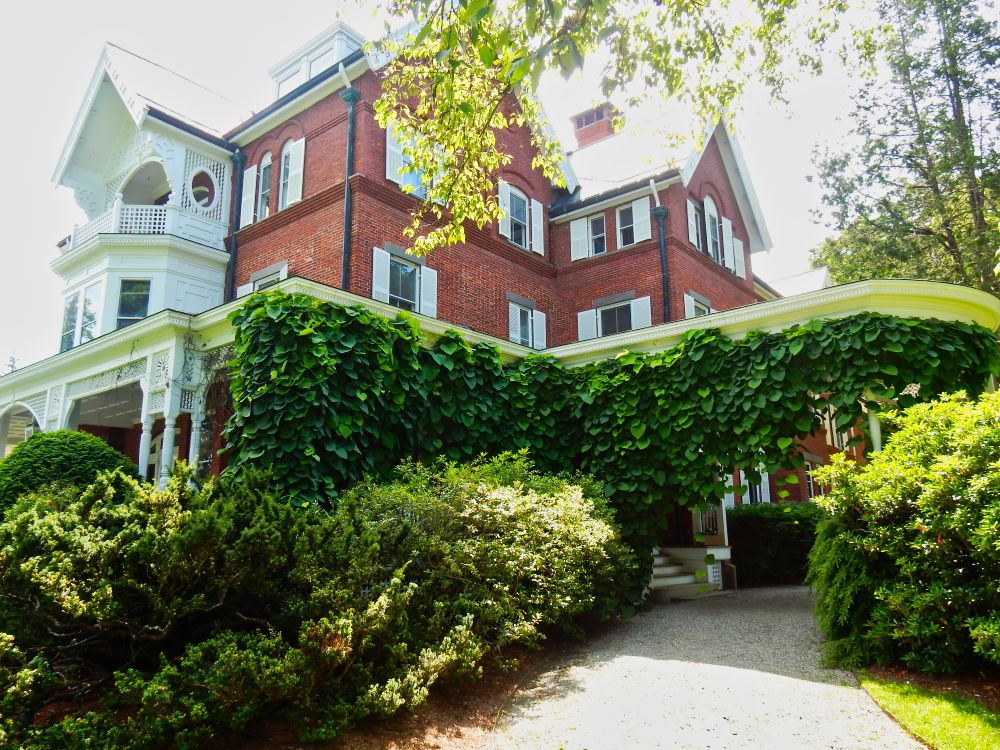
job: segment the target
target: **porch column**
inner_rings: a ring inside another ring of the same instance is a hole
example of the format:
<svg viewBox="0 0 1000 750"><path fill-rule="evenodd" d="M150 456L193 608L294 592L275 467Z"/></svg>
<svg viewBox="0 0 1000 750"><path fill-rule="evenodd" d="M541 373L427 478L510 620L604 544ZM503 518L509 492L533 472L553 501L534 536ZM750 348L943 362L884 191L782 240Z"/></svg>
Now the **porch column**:
<svg viewBox="0 0 1000 750"><path fill-rule="evenodd" d="M200 454L201 428L201 423L205 416L204 399L201 397L196 397L195 402L195 406L191 413L191 426L189 444L189 451L187 460L190 467L197 471Z"/></svg>
<svg viewBox="0 0 1000 750"><path fill-rule="evenodd" d="M161 463L159 477L159 486L161 489L165 488L171 471L173 467L174 452L176 435L176 422L177 414L165 416L161 456Z"/></svg>
<svg viewBox="0 0 1000 750"><path fill-rule="evenodd" d="M727 510L725 501L720 503L721 521L721 526L722 546L729 546L728 533Z"/></svg>
<svg viewBox="0 0 1000 750"><path fill-rule="evenodd" d="M879 419L875 411L869 410L868 413L869 431L868 429L871 445L871 449L875 451L880 451L882 447L881 427Z"/></svg>
<svg viewBox="0 0 1000 750"><path fill-rule="evenodd" d="M145 478L149 462L152 426L154 421L152 415L148 413L149 397L149 389L146 383L140 381L140 386L142 390L142 399L140 415L141 419L141 430L138 454L138 463L141 477Z"/></svg>
<svg viewBox="0 0 1000 750"><path fill-rule="evenodd" d="M5 456L6 447L9 435L10 412L9 411L0 418L0 460Z"/></svg>

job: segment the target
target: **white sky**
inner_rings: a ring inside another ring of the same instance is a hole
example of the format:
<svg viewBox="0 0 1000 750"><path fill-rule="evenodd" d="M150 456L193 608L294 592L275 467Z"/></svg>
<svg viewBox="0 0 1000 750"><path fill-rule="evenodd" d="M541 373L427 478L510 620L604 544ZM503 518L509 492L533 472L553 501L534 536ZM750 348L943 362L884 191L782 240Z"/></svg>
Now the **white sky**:
<svg viewBox="0 0 1000 750"><path fill-rule="evenodd" d="M61 315L61 282L48 266L57 254L55 243L85 219L68 190L54 187L50 178L105 41L110 41L198 81L232 99L257 109L269 102L272 91L266 69L334 22L337 2L284 0L279 4L250 0L237 4L179 0L156 7L116 0L82 3L59 0L55 3L20 3L7 17L7 33L0 47L0 70L4 70L4 114L0 119L0 142L5 146L6 179L0 181L0 373L12 354L20 367L56 353ZM824 77L804 79L789 90L790 107L773 105L759 92L749 97L736 127L774 245L772 252L753 256L753 272L768 280L808 269L808 251L829 233L813 222L808 212L820 206L820 190L812 175L811 153L817 143L841 141L847 126L839 117L850 110L849 86L843 72L830 65ZM562 122L577 111L583 83L573 80L547 90L572 92L567 96L551 95L544 103L553 122ZM381 28L369 11L351 12L342 4L347 22L363 33L376 36Z"/></svg>

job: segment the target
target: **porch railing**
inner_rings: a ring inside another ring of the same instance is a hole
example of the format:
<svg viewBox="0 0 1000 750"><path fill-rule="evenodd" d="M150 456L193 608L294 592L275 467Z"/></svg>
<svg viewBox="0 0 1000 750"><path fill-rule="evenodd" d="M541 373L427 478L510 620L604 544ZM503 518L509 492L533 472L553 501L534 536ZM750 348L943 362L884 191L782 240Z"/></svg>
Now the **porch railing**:
<svg viewBox="0 0 1000 750"><path fill-rule="evenodd" d="M223 241L226 233L225 224L173 205L126 205L118 197L108 210L87 224L76 228L62 249L65 254L101 234L158 235L171 234L219 249L224 249Z"/></svg>

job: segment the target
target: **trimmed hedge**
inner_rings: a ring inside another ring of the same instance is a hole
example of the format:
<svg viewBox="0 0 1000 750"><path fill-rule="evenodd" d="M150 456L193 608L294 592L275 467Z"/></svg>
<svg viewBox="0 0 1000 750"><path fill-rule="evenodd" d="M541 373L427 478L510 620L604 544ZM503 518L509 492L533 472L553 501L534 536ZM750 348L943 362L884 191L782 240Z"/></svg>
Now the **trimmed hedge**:
<svg viewBox="0 0 1000 750"><path fill-rule="evenodd" d="M127 475L139 478L138 469L128 458L97 437L83 432L61 430L35 433L28 440L17 445L9 455L0 461L0 509L10 506L20 497L50 484L82 487L92 483L100 472L120 469Z"/></svg>
<svg viewBox="0 0 1000 750"><path fill-rule="evenodd" d="M732 547L732 561L737 570L737 579L740 586L756 586L778 584L802 584L805 580L809 553L815 539L817 525L823 516L822 510L815 503L781 502L738 506L727 510L729 539Z"/></svg>

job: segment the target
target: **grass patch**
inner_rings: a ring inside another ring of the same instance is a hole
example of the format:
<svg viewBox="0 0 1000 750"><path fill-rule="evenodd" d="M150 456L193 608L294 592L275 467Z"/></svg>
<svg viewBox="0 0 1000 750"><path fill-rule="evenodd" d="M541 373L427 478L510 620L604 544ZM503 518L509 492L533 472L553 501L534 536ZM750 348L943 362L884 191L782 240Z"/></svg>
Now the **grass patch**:
<svg viewBox="0 0 1000 750"><path fill-rule="evenodd" d="M865 675L860 675L861 682L879 704L894 717L902 726L936 750L984 750L1000 747L1000 715L972 699L932 691L909 683L878 679Z"/></svg>

